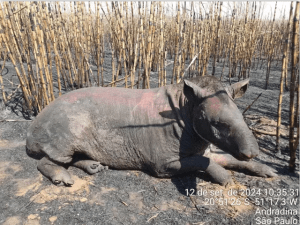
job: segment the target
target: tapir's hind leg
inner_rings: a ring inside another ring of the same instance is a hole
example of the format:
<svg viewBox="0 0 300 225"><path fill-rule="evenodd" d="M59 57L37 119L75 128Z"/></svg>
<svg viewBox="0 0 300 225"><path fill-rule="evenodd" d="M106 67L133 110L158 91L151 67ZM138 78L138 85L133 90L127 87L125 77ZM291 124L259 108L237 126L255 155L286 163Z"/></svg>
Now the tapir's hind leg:
<svg viewBox="0 0 300 225"><path fill-rule="evenodd" d="M254 175L262 177L273 177L277 176L276 174L276 170L266 165L262 164L252 161L242 161L238 160L235 158L230 154L223 151L219 149L217 149L213 146L211 149L211 151L207 151L205 152L205 156L209 158L223 167L229 169L240 171L242 170Z"/></svg>
<svg viewBox="0 0 300 225"><path fill-rule="evenodd" d="M103 170L107 170L108 168L108 166L104 166L100 164L101 163L93 160L82 160L78 159L80 160L76 160L71 164L74 166L82 169L86 172L90 174L94 174Z"/></svg>
<svg viewBox="0 0 300 225"><path fill-rule="evenodd" d="M57 185L63 183L67 186L70 186L74 184L74 182L71 178L69 173L68 172L65 168L52 161L47 157L45 155L39 162L37 167L40 172L45 176L50 179L53 183Z"/></svg>

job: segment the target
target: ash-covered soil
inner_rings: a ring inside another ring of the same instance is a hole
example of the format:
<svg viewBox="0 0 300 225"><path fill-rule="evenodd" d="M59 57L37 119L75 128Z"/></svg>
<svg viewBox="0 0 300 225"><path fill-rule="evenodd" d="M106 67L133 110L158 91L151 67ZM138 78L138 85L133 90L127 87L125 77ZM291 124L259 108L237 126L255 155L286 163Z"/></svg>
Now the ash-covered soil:
<svg viewBox="0 0 300 225"><path fill-rule="evenodd" d="M76 183L71 187L61 187L53 185L49 180L41 175L36 168L37 161L27 156L25 151L26 131L35 117L22 110L22 96L20 90L15 93L9 104L4 107L1 94L0 101L1 106L0 117L0 224L10 225L15 224L83 224L89 225L96 224L196 224L200 225L231 224L263 224L263 218L270 219L271 224L292 224L299 221L299 149L297 149L297 165L296 172L292 173L288 171L289 152L287 135L289 95L286 91L283 100L283 135L281 139L282 155L275 154L275 136L256 134L262 152L255 160L275 168L278 172L278 178L262 178L248 175L238 172L230 171L234 177L235 186L227 188L211 183L206 175L201 172L186 174L170 179L158 179L139 171L124 171L110 170L91 176L74 167L68 168ZM235 101L242 112L262 91L264 93L245 114L246 121L251 128L275 133L276 123L278 91L280 75L280 67L272 66L269 89L264 92L265 74L264 68L251 71L250 76L251 80L249 89L243 98ZM11 62L6 62L6 68L3 72L5 91L10 93L18 86L18 80ZM105 60L105 83L109 83L111 71L110 53L107 53ZM157 73L152 72L151 87L155 87L157 80ZM172 72L172 63L167 68L167 74L169 79ZM220 76L222 68L218 66L216 76ZM95 75L96 67L92 66ZM229 71L225 69L225 75ZM71 90L63 90L64 93ZM261 210L270 210L265 212Z"/></svg>

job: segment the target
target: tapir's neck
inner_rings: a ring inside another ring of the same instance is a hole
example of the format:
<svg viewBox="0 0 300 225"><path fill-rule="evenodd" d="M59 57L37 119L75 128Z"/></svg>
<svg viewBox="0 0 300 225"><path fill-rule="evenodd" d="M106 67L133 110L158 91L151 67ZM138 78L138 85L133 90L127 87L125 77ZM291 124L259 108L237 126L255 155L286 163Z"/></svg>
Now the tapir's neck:
<svg viewBox="0 0 300 225"><path fill-rule="evenodd" d="M177 123L173 124L173 129L179 139L180 143L180 150L181 158L192 154L198 153L203 154L205 150L209 144L206 140L202 139L195 131L193 127L193 120L194 102L188 101L183 91L183 84L178 84L176 85L171 85L167 87L165 92L169 102L170 107L171 107L174 118L176 118L176 122Z"/></svg>
<svg viewBox="0 0 300 225"><path fill-rule="evenodd" d="M183 85L184 84L180 83L179 84L167 86L166 89L166 95L168 99L171 108L175 116L177 122L182 129L190 130L190 132L194 132L192 126L192 118L193 109L194 105L193 102L188 101L186 97L183 92Z"/></svg>

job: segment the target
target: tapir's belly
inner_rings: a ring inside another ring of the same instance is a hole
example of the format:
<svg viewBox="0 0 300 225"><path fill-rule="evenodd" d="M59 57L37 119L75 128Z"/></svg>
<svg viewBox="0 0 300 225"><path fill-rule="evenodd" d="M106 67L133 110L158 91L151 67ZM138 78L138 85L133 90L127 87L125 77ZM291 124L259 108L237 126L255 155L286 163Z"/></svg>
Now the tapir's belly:
<svg viewBox="0 0 300 225"><path fill-rule="evenodd" d="M168 123L160 123L163 121L157 121L154 123L142 122L141 118L136 118L131 114L127 114L124 118L116 117L116 112L109 114L99 114L96 119L93 115L85 111L76 113L76 117L72 116L68 116L70 133L74 140L76 151L81 152L87 155L91 158L103 164L116 169L144 169L148 167L152 167L165 161L173 155L179 160L180 140L174 134L172 124ZM123 115L127 110L123 110Z"/></svg>

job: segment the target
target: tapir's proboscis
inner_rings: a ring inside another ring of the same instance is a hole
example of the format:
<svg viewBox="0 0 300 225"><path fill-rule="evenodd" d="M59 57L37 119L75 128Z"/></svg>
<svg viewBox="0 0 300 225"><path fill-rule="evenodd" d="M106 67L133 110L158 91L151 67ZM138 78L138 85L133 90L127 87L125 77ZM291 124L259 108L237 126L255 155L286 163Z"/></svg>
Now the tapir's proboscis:
<svg viewBox="0 0 300 225"><path fill-rule="evenodd" d="M253 175L264 177L271 177L276 176L276 171L265 165L249 160L257 156L259 152L259 146L254 136L247 126L241 113L233 101L244 94L249 84L249 80L244 80L229 86L225 86L216 78L212 76L199 76L175 84L153 89L133 89L102 87L85 88L70 92L58 98L43 109L32 123L27 133L27 155L39 159L38 170L55 184L72 185L74 182L66 168L70 166L76 166L92 174L108 168L146 171L156 177L172 177L178 174L196 171L204 171L211 177L212 181L227 186L233 183L231 176L224 168L248 172ZM211 143L223 151L206 151Z"/></svg>

